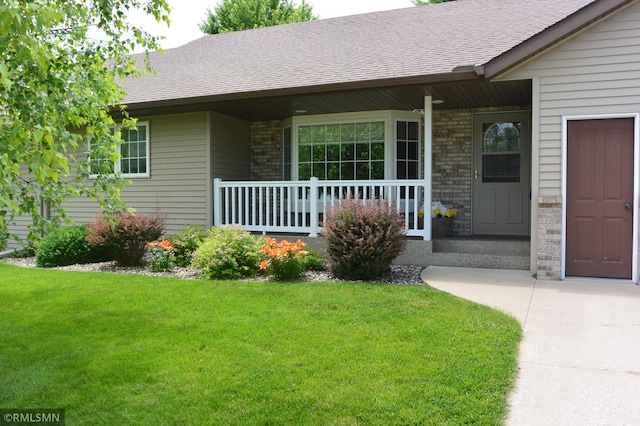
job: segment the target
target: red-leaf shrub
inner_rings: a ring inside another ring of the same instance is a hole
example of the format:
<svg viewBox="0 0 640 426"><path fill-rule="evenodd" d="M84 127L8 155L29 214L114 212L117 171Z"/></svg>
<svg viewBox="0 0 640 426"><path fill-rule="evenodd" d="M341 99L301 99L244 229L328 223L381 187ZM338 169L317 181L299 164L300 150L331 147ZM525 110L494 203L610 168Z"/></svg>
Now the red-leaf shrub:
<svg viewBox="0 0 640 426"><path fill-rule="evenodd" d="M146 214L125 212L115 217L111 218L103 216L96 218L88 228L88 234L87 239L89 243L104 248L113 260L122 266L136 266L142 264L146 249L146 244L159 239L163 234L165 223L165 217L157 212Z"/></svg>
<svg viewBox="0 0 640 426"><path fill-rule="evenodd" d="M328 210L325 217L324 229L321 233L326 245L331 273L340 278L354 280L370 280L381 276L388 271L393 260L401 253L405 246L404 231L404 220L396 209L383 200L369 200L365 201L354 198L340 200L340 204Z"/></svg>

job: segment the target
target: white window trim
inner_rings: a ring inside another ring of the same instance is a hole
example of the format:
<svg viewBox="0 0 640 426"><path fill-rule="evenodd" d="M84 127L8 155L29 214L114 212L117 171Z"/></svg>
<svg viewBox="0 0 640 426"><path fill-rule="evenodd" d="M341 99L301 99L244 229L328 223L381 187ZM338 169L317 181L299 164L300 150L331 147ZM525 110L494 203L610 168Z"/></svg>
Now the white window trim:
<svg viewBox="0 0 640 426"><path fill-rule="evenodd" d="M395 180L397 175L396 130L396 125L397 121L416 121L421 124L421 117L419 113L405 111L389 110L375 111L299 116L292 117L287 123L291 125L292 130L291 141L292 152L291 159L291 174L292 180L299 180L299 155L298 157L299 143L298 136L300 127L314 125L346 124L351 123L374 122L385 122L385 180ZM420 154L422 148L420 139L419 150ZM420 158L420 163L419 167L421 167L422 161Z"/></svg>
<svg viewBox="0 0 640 426"><path fill-rule="evenodd" d="M140 178L150 178L150 130L149 121L138 121L135 126L146 126L146 141L145 145L146 151L145 155L146 157L146 173L122 173L119 175L123 178L129 178L133 179ZM120 157L114 164L114 170L116 174L120 173L121 168ZM89 178L96 178L99 174L91 174ZM114 127L117 130L123 127L122 125L118 125ZM90 150L90 140L88 143L88 147ZM117 153L121 156L121 152Z"/></svg>

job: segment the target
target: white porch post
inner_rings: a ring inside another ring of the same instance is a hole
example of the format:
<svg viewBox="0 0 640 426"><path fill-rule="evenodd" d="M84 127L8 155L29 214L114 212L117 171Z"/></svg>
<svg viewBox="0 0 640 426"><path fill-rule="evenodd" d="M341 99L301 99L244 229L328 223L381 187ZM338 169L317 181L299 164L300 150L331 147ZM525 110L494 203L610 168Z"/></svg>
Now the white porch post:
<svg viewBox="0 0 640 426"><path fill-rule="evenodd" d="M213 181L213 207L214 211L213 218L214 219L213 226L220 226L222 223L222 215L221 194L221 190L220 185L222 182L222 180L216 177Z"/></svg>
<svg viewBox="0 0 640 426"><path fill-rule="evenodd" d="M426 241L432 241L431 215L432 193L432 117L432 96L425 96L424 109L424 232L423 239Z"/></svg>
<svg viewBox="0 0 640 426"><path fill-rule="evenodd" d="M311 232L308 237L314 237L314 238L318 236L319 222L318 201L319 197L318 188L319 179L316 177L310 177L310 198L309 202L310 208L310 222Z"/></svg>

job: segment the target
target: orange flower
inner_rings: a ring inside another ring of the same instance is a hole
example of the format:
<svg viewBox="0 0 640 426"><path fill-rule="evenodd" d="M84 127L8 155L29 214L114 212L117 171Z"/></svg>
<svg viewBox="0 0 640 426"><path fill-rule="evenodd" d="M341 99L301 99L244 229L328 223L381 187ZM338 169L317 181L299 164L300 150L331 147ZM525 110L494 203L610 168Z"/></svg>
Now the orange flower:
<svg viewBox="0 0 640 426"><path fill-rule="evenodd" d="M157 242L151 242L147 244L146 243L146 248L149 250L159 247L166 251L171 251L173 247L169 241L165 239L161 240L163 241Z"/></svg>
<svg viewBox="0 0 640 426"><path fill-rule="evenodd" d="M263 261L259 264L259 268L262 270L266 270L268 268L269 264L269 262L267 261Z"/></svg>
<svg viewBox="0 0 640 426"><path fill-rule="evenodd" d="M262 251L271 258L284 258L290 255L294 255L296 258L300 255L305 256L309 253L301 249L307 245L300 240L294 243L286 240L283 240L279 242L276 239L267 237L266 244Z"/></svg>
<svg viewBox="0 0 640 426"><path fill-rule="evenodd" d="M167 251L168 251L172 250L172 246L170 242L168 240L164 239L157 245L160 247Z"/></svg>

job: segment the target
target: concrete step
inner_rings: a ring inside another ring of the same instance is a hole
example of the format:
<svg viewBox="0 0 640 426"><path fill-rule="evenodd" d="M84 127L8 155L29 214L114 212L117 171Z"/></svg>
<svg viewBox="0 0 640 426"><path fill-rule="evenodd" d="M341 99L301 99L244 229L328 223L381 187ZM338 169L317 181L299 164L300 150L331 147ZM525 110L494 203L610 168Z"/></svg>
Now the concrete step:
<svg viewBox="0 0 640 426"><path fill-rule="evenodd" d="M508 256L479 254L457 253L432 253L429 257L428 261L430 266L444 266L472 268L495 269L522 270L530 270L530 258L523 256Z"/></svg>
<svg viewBox="0 0 640 426"><path fill-rule="evenodd" d="M482 254L505 255L529 256L530 252L530 243L529 239L490 239L468 238L446 238L442 239L433 239L433 252L446 253L465 253Z"/></svg>
<svg viewBox="0 0 640 426"><path fill-rule="evenodd" d="M488 239L466 238L447 238L443 239L433 240L432 253L429 257L429 264L436 266L447 266L477 268L494 269L530 270L530 241L526 239Z"/></svg>

